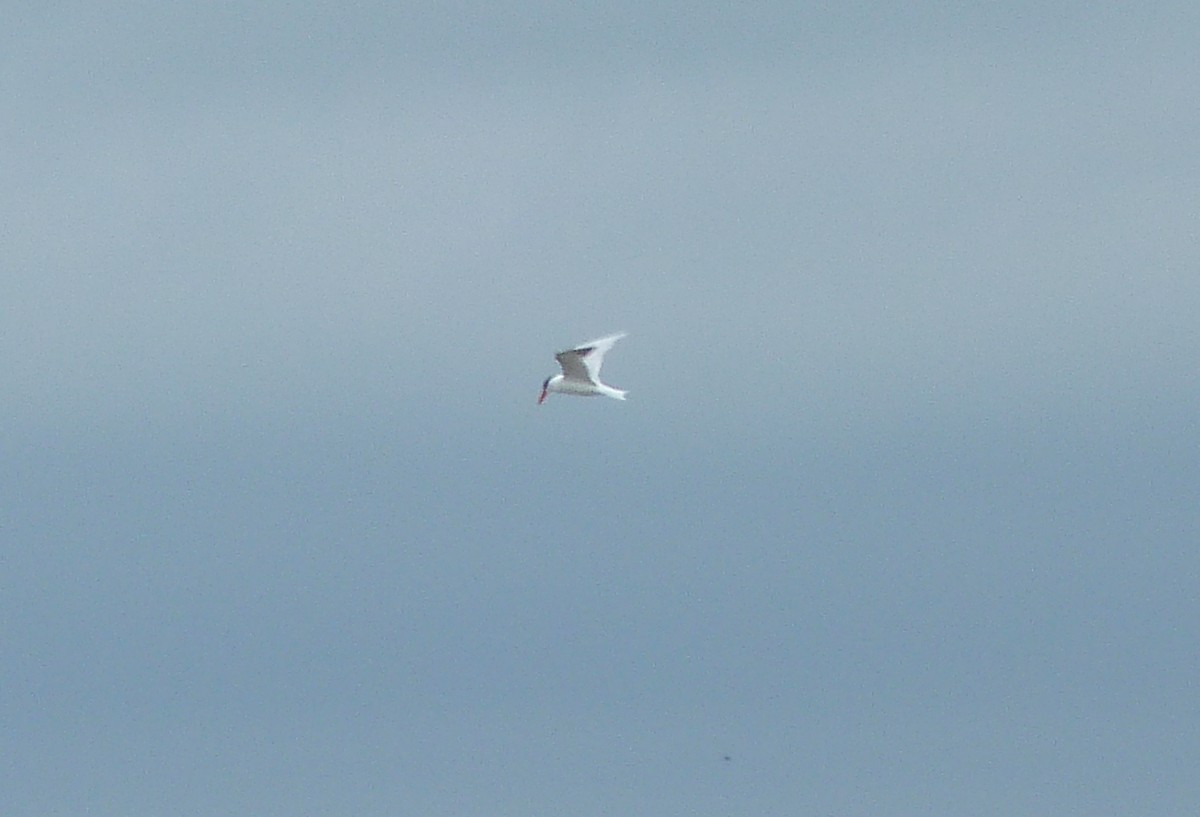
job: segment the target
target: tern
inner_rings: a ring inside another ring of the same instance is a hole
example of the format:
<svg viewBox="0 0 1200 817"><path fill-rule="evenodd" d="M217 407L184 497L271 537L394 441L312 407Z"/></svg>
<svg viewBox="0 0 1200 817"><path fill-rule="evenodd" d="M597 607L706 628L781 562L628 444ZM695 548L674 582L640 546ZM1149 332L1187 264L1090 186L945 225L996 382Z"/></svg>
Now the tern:
<svg viewBox="0 0 1200 817"><path fill-rule="evenodd" d="M600 382L600 370L605 355L619 339L627 335L623 332L584 343L574 348L557 353L555 356L563 372L545 379L538 402L539 406L551 392L582 396L592 396L603 395L622 400L626 397L626 391L613 388Z"/></svg>

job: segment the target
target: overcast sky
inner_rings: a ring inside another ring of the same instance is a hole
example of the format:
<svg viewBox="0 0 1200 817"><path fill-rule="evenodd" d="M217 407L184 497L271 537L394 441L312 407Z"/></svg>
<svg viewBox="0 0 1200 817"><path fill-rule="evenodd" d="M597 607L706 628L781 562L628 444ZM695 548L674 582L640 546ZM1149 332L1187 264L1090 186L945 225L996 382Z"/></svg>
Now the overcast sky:
<svg viewBox="0 0 1200 817"><path fill-rule="evenodd" d="M1200 242L1199 11L1194 3L687 3L601 3L40 3L8 11L0 36L0 639L0 810L6 815L932 815L1193 815L1200 804ZM536 399L556 350L617 329L631 333L609 354L604 373L630 400Z"/></svg>

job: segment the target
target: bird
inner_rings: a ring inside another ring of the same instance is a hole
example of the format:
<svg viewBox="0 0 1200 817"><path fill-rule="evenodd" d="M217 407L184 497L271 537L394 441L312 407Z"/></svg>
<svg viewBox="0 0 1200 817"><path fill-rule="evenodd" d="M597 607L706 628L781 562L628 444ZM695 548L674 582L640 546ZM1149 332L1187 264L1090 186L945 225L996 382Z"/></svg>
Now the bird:
<svg viewBox="0 0 1200 817"><path fill-rule="evenodd" d="M574 348L557 353L555 357L563 372L546 378L537 404L542 404L551 392L582 396L603 395L625 401L627 392L603 384L600 380L600 370L605 355L619 339L625 337L627 333L621 332L581 344Z"/></svg>

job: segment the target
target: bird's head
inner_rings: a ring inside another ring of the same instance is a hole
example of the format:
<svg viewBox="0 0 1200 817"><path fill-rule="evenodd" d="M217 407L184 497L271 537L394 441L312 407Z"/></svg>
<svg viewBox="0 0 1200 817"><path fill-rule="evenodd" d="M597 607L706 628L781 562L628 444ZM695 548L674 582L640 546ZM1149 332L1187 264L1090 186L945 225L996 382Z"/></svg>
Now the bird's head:
<svg viewBox="0 0 1200 817"><path fill-rule="evenodd" d="M547 377L543 383L541 392L537 402L539 406L544 402L547 397L551 377Z"/></svg>

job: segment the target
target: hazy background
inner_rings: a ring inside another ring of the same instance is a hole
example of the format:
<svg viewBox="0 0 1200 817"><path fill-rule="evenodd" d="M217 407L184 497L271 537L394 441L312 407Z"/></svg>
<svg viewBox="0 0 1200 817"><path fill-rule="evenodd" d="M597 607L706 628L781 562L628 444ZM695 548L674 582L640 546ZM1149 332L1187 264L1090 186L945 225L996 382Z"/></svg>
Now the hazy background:
<svg viewBox="0 0 1200 817"><path fill-rule="evenodd" d="M818 4L606 3L39 3L9 7L0 35L0 811L7 815L1004 815L1194 815L1200 803L1200 245L1197 240L1200 180L1200 13L1194 3ZM535 399L558 348L625 328L604 373L630 400Z"/></svg>

